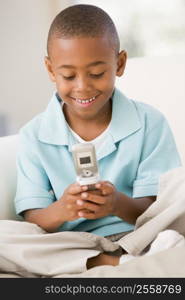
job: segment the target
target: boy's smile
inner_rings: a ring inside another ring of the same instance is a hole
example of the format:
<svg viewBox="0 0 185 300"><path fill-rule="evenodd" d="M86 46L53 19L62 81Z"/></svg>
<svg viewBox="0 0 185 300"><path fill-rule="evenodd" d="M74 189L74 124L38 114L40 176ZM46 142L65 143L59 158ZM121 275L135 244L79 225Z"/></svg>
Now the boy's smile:
<svg viewBox="0 0 185 300"><path fill-rule="evenodd" d="M84 99L76 98L72 97L72 99L76 101L77 103L83 107L84 106L85 107L89 106L96 100L98 96L95 96L89 99Z"/></svg>
<svg viewBox="0 0 185 300"><path fill-rule="evenodd" d="M73 118L88 120L99 120L106 115L111 114L111 105L110 100L114 89L115 79L116 75L121 76L124 70L126 59L126 54L123 50L118 56L110 45L108 37L106 35L102 37L77 37L66 39L54 38L52 42L52 47L50 57L46 57L45 61L51 80L56 83L57 91L60 97L64 102L64 111L68 118L68 119Z"/></svg>

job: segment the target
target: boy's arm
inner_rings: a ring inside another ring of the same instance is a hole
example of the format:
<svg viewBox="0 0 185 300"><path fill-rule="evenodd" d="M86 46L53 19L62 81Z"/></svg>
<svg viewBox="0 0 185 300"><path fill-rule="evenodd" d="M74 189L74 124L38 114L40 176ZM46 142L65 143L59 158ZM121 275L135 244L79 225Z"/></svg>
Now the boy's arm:
<svg viewBox="0 0 185 300"><path fill-rule="evenodd" d="M151 196L139 198L132 198L120 192L118 192L117 200L116 202L114 214L115 215L123 219L127 222L130 223L135 224L136 220L156 199L156 196Z"/></svg>
<svg viewBox="0 0 185 300"><path fill-rule="evenodd" d="M45 208L37 209L32 209L24 211L22 214L25 220L25 221L36 224L46 231L49 232L56 232L56 231L60 225L61 226L64 222L64 220L62 220L62 218L61 213L59 216L58 212L62 210L58 208L57 209L58 203L57 201Z"/></svg>
<svg viewBox="0 0 185 300"><path fill-rule="evenodd" d="M47 207L46 208L36 209L32 209L26 210L22 213L25 220L25 221L30 222L36 224L48 232L56 232L61 225L65 222L67 221L71 221L75 220L79 218L78 214L81 209L82 208L77 205L77 201L80 197L81 192L83 192L87 190L87 186L83 187L76 183L74 183L69 186L64 192L60 199L54 202Z"/></svg>

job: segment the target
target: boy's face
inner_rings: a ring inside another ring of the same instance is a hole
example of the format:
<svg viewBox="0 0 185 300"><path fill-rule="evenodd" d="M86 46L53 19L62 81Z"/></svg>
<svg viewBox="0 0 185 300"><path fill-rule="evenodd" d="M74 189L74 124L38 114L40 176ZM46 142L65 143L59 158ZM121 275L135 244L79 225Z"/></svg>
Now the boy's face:
<svg viewBox="0 0 185 300"><path fill-rule="evenodd" d="M110 107L109 99L111 98L114 88L116 76L121 76L124 71L126 60L126 52L123 51L116 55L115 50L112 49L107 38L99 37L93 38L82 38L60 39L54 39L51 46L50 57L46 57L45 61L51 80L55 82L56 84L57 91L61 99L65 102L68 113L83 118L96 118L100 112L106 111L106 108Z"/></svg>

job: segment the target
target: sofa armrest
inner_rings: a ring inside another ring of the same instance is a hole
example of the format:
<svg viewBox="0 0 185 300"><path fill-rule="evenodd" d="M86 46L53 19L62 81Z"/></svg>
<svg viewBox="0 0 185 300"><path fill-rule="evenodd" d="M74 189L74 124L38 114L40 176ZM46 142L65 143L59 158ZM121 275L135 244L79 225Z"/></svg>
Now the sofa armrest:
<svg viewBox="0 0 185 300"><path fill-rule="evenodd" d="M18 144L18 135L10 135L12 136L0 137L0 219L19 220L22 218L18 216L17 216L15 212L14 204L14 200L16 189L16 156Z"/></svg>

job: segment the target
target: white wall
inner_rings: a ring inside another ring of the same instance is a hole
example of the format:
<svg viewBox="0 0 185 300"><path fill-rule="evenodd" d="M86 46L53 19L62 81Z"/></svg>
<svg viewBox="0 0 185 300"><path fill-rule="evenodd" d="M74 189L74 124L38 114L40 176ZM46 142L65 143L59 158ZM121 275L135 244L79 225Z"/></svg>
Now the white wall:
<svg viewBox="0 0 185 300"><path fill-rule="evenodd" d="M43 59L45 54L47 36L50 24L56 14L67 6L74 4L74 1L70 0L5 0L0 2L0 35L1 39L0 52L0 124L2 120L2 125L0 129L0 136L3 131L9 134L17 133L18 129L35 115L44 110L54 89L54 85L50 82L45 68ZM143 65L143 59L131 59L128 64L125 75L121 81L122 88L131 97L136 97L145 102L150 103L160 109L167 117L175 133L177 143L181 150L185 149L185 141L181 136L185 129L185 123L184 119L185 105L184 93L185 87L184 81L185 75L184 59L175 56L170 59L163 57L160 59L157 58L149 59L147 65ZM7 130L5 127L5 121L4 114L7 118ZM145 82L148 82L146 86Z"/></svg>
<svg viewBox="0 0 185 300"><path fill-rule="evenodd" d="M1 39L0 54L1 63L0 74L0 121L4 119L5 114L7 119L7 134L12 134L16 133L20 127L34 116L45 108L52 94L54 87L50 81L46 72L43 59L45 54L47 34L49 29L50 24L56 14L62 9L71 4L70 1L48 0L8 0L4 1L0 1L0 35ZM0 133L1 136L2 127Z"/></svg>
<svg viewBox="0 0 185 300"><path fill-rule="evenodd" d="M160 110L164 114L168 121L173 132L176 143L184 165L185 165L185 141L184 137L185 127L185 55L177 56L154 57L134 58L128 60L126 67L125 73L121 78L117 78L117 87L121 89L127 96L133 99L150 104Z"/></svg>

